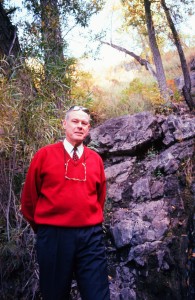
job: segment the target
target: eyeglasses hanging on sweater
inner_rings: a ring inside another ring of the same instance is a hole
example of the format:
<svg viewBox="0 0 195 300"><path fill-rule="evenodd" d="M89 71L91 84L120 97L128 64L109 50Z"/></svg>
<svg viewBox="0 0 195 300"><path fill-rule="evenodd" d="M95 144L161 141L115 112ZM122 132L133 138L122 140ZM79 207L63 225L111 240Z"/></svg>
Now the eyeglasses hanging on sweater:
<svg viewBox="0 0 195 300"><path fill-rule="evenodd" d="M67 160L67 162L65 158L65 178L68 180L70 180L84 182L86 181L86 167L85 156L85 152L84 155L84 159L83 163L81 160L79 163L79 158L76 152L77 151L77 147L74 147L73 152L72 160L70 159ZM76 162L77 164L74 163ZM72 176L75 175L77 176Z"/></svg>

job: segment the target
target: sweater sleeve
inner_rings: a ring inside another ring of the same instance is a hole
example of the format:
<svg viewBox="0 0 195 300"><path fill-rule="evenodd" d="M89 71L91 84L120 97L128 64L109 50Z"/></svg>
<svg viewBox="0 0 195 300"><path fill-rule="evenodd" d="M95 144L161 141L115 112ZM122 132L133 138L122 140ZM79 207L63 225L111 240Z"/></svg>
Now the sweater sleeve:
<svg viewBox="0 0 195 300"><path fill-rule="evenodd" d="M37 229L37 225L34 221L34 215L36 206L40 192L41 186L41 178L40 174L41 164L41 160L38 153L37 152L31 162L29 169L27 173L25 182L23 188L21 198L21 211L24 217L29 223L36 234Z"/></svg>
<svg viewBox="0 0 195 300"><path fill-rule="evenodd" d="M100 165L101 179L100 184L98 190L98 200L100 203L103 211L105 202L106 196L106 181L104 169L103 163L101 159L100 160Z"/></svg>

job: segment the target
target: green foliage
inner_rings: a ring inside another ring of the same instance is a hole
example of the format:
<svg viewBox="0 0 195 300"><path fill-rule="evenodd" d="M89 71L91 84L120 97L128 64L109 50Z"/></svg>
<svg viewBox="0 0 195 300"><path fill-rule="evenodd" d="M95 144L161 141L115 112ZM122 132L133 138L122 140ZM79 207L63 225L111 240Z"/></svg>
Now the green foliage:
<svg viewBox="0 0 195 300"><path fill-rule="evenodd" d="M111 95L105 91L98 89L94 90L94 100L92 106L92 110L96 112L97 116L97 121L104 120L108 118L114 117L127 114L131 114L143 111L150 110L154 110L156 106L160 105L160 104L164 103L162 99L159 94L159 91L155 83L149 83L147 84L143 82L138 78L137 78L130 82L128 87L119 92L113 88Z"/></svg>
<svg viewBox="0 0 195 300"><path fill-rule="evenodd" d="M146 29L146 25L144 9L144 1L136 0L124 1L122 0L124 20L123 29L128 31L130 27L136 28L139 35L142 35L142 41L148 34ZM163 12L160 1L151 0L151 9L152 17L154 24L155 32L158 43L159 48L166 50L168 45L172 44L170 37L170 29L167 23L164 12ZM190 16L194 14L194 0L186 0L178 2L176 1L167 2L169 5L169 9L173 18L175 24L177 24L177 27L180 28L180 24ZM145 38L143 47L144 49L147 43L148 43Z"/></svg>
<svg viewBox="0 0 195 300"><path fill-rule="evenodd" d="M127 103L129 98L133 97L136 95L140 95L141 98L143 102L147 103L147 102L152 104L153 105L157 103L159 103L163 100L160 99L159 90L156 83L152 83L148 84L143 83L140 79L134 79L130 84L128 88L123 91L123 97L122 101L125 103ZM144 106L143 105L142 103L138 104L138 109Z"/></svg>
<svg viewBox="0 0 195 300"><path fill-rule="evenodd" d="M157 155L158 152L157 151L153 145L147 152L147 157L152 159L153 158Z"/></svg>
<svg viewBox="0 0 195 300"><path fill-rule="evenodd" d="M84 27L89 25L88 24L88 23L92 15L95 14L102 9L105 2L104 0L100 0L90 1L91 0L83 1L84 0L78 1L79 0L73 1L67 1L63 0L62 2L61 0L61 8L64 16L66 17L71 14L75 19L76 23L79 24Z"/></svg>
<svg viewBox="0 0 195 300"><path fill-rule="evenodd" d="M55 62L56 51L59 57L64 53L66 55L68 47L68 44L65 38L63 38L61 33L63 29L66 33L64 36L76 26L87 27L91 17L102 9L104 4L104 0L88 1L66 1L64 0L60 1L40 0L42 1L32 0L25 0L23 3L31 17L23 23L23 34L20 39L22 44L23 53L33 56L48 60L52 58Z"/></svg>
<svg viewBox="0 0 195 300"><path fill-rule="evenodd" d="M161 178L163 175L163 174L162 170L157 168L157 169L154 170L153 175L153 176L157 178Z"/></svg>

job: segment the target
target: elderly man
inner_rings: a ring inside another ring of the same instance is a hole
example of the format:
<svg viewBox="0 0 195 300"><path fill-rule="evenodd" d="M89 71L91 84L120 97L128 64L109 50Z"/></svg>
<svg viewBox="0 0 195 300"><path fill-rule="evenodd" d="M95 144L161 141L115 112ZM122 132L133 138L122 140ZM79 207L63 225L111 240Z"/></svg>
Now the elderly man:
<svg viewBox="0 0 195 300"><path fill-rule="evenodd" d="M106 187L104 170L102 160L98 154L82 144L88 134L90 126L90 118L89 111L85 108L81 106L73 106L67 111L63 125L66 137L64 141L49 145L42 148L36 153L30 165L24 186L21 199L21 209L24 216L30 224L37 236L36 248L40 272L40 288L43 300L52 300L69 299L73 272L77 281L81 296L83 300L110 300L105 252L102 233L103 211L105 201Z"/></svg>

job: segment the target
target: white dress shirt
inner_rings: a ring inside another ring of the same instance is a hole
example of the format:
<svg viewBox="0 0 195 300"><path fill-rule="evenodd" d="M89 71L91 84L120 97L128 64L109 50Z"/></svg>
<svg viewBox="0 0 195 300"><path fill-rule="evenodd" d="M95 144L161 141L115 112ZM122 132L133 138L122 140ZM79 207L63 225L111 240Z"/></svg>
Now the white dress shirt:
<svg viewBox="0 0 195 300"><path fill-rule="evenodd" d="M73 156L74 146L71 144L65 139L64 138L63 144L65 149L72 158ZM84 149L84 148L83 144L82 144L78 146L76 152L79 158L82 156Z"/></svg>

